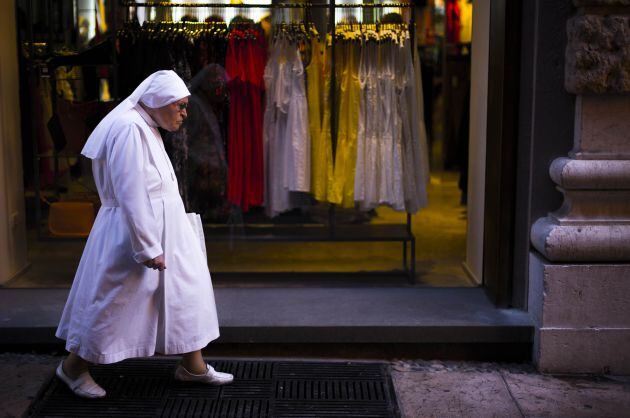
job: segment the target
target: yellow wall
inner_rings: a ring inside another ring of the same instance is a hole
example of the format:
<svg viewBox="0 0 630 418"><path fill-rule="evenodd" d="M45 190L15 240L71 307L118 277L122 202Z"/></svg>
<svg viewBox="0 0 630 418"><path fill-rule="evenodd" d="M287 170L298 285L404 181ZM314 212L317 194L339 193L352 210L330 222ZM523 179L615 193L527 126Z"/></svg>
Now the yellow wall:
<svg viewBox="0 0 630 418"><path fill-rule="evenodd" d="M13 277L27 266L25 216L20 124L19 89L19 77L17 57L17 34L15 12L15 1L9 1L4 4L0 16L0 195L0 285Z"/></svg>

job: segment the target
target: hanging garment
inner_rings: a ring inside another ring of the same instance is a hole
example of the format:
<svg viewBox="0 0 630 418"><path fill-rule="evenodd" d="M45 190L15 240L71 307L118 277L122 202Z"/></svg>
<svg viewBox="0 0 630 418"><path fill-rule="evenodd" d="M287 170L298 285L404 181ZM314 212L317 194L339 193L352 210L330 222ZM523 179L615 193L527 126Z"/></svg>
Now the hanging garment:
<svg viewBox="0 0 630 418"><path fill-rule="evenodd" d="M403 161L403 179L405 206L407 212L414 213L426 206L427 202L426 190L428 170L426 166L429 158L423 159L421 155L423 151L421 142L426 143L426 135L420 137L419 125L416 121L417 115L422 115L422 111L418 104L416 90L416 78L411 51L411 39L405 39L403 46L400 50L401 76L401 88L397 98L401 116L402 131Z"/></svg>
<svg viewBox="0 0 630 418"><path fill-rule="evenodd" d="M265 69L265 85L267 93L264 118L265 170L265 199L266 213L272 217L301 205L304 201L294 192L306 192L310 191L311 161L311 149L303 66L297 45L283 37L278 37L274 42L271 54Z"/></svg>
<svg viewBox="0 0 630 418"><path fill-rule="evenodd" d="M415 73L408 31L369 33L362 45L359 69L359 79L361 91L358 129L355 186L355 200L361 210L370 210L384 204L396 210L414 213L426 205L426 182L428 178L428 157L426 153L426 137L421 107L417 105L418 95L422 93Z"/></svg>
<svg viewBox="0 0 630 418"><path fill-rule="evenodd" d="M446 35L448 43L455 43L455 44L460 42L461 27L460 6L458 0L446 0L446 8L445 12L446 18Z"/></svg>
<svg viewBox="0 0 630 418"><path fill-rule="evenodd" d="M292 192L309 192L311 181L311 144L309 132L309 124L305 83L304 69L298 46L290 43L288 53L290 73L290 87L288 105L287 125L283 140L289 144L288 148L284 184L285 188Z"/></svg>
<svg viewBox="0 0 630 418"><path fill-rule="evenodd" d="M223 22L208 22L200 26L189 27L178 22L145 21L141 28L138 22L134 21L126 24L117 34L117 48L120 73L126 75L119 80L119 90L125 93L130 93L146 75L160 69L172 69L187 82L208 64L216 63L225 66L225 62L227 43L227 25Z"/></svg>
<svg viewBox="0 0 630 418"><path fill-rule="evenodd" d="M264 130L263 137L265 161L265 210L268 216L273 217L291 208L288 191L284 187L283 183L287 149L283 136L286 131L290 82L287 62L286 51L284 47L285 41L280 38L272 48L269 59L265 68L264 76L266 93L266 101L263 126Z"/></svg>
<svg viewBox="0 0 630 418"><path fill-rule="evenodd" d="M338 63L338 99L337 143L335 157L332 189L329 200L344 207L354 207L354 181L356 166L356 152L360 106L360 86L358 76L358 71L360 55L360 49L356 48L353 41L343 41L336 50L336 66Z"/></svg>
<svg viewBox="0 0 630 418"><path fill-rule="evenodd" d="M384 204L398 210L404 210L402 151L402 137L401 112L397 98L401 87L400 83L399 46L392 40L383 39L378 41L369 39L363 43L359 74L361 90L359 126L358 131L355 188L355 199L362 210L370 210Z"/></svg>
<svg viewBox="0 0 630 418"><path fill-rule="evenodd" d="M311 41L311 59L306 69L307 77L307 96L309 119L309 128L311 140L311 192L316 200L324 202L328 200L328 192L332 187L333 166L332 161L332 144L330 132L330 105L329 101L330 83L330 52L326 53L326 48L324 44L317 36L312 36Z"/></svg>
<svg viewBox="0 0 630 418"><path fill-rule="evenodd" d="M364 41L361 53L359 69L359 79L361 90L359 121L357 139L357 156L355 180L355 199L361 209L370 210L378 205L378 197L377 179L380 172L378 156L378 149L382 118L374 116L379 115L378 76L378 44L373 40Z"/></svg>
<svg viewBox="0 0 630 418"><path fill-rule="evenodd" d="M415 181L415 191L418 203L417 207L410 205L409 212L414 213L418 210L427 206L428 202L427 188L430 180L430 171L429 156L426 125L424 115L425 114L421 66L418 49L414 38L409 45L416 53L409 53L413 55L412 62L412 66L409 71L413 71L414 77L409 77L408 80L410 84L406 86L407 101L412 111L412 115L419 115L412 119L416 124L411 123L413 141L412 142L415 171L417 177ZM413 111L415 106L418 111Z"/></svg>
<svg viewBox="0 0 630 418"><path fill-rule="evenodd" d="M41 187L46 187L54 183L54 164L53 153L54 143L47 125L53 115L50 78L45 78L32 74L29 80L30 84L31 93L30 97L33 97L32 106L33 106L32 117L34 121L34 135L36 136L37 146L36 150L42 156L50 157L48 158L39 158L39 181Z"/></svg>
<svg viewBox="0 0 630 418"><path fill-rule="evenodd" d="M459 15L460 17L460 27L459 42L464 43L470 43L472 40L472 25L473 5L471 0L458 0L458 4L460 11Z"/></svg>
<svg viewBox="0 0 630 418"><path fill-rule="evenodd" d="M259 28L252 26L242 30L236 28L230 34L226 59L226 71L229 79L228 86L230 93L230 116L228 132L228 201L248 212L250 207L262 205L264 176L263 159L263 102L264 84L263 75L265 66L266 50L264 34Z"/></svg>
<svg viewBox="0 0 630 418"><path fill-rule="evenodd" d="M132 357L150 356L155 353L176 354L199 350L220 335L212 286L206 260L182 204L173 170L154 122L139 106L127 112L114 127L115 132L107 145L106 159L93 159L93 173L102 204L86 245L56 334L58 338L67 340L66 349L91 362L111 363ZM157 256L164 252L167 269L161 272L147 268L140 262Z"/></svg>
<svg viewBox="0 0 630 418"><path fill-rule="evenodd" d="M401 32L390 48L392 73L391 78L394 86L391 98L391 108L393 112L391 119L393 127L392 129L391 160L390 188L392 196L388 196L388 200L381 202L396 210L401 211L405 210L403 184L404 180L403 176L402 135L402 124L401 120L403 112L398 99L402 90L404 82L404 63L401 58L402 48L402 44L401 37L404 37L409 32Z"/></svg>

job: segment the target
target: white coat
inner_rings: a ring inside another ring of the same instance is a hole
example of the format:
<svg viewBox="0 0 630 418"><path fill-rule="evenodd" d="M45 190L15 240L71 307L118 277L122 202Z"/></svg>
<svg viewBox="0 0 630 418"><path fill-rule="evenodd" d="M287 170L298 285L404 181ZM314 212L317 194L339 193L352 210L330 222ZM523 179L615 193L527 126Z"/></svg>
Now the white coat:
<svg viewBox="0 0 630 418"><path fill-rule="evenodd" d="M136 106L122 114L115 122L104 146L104 158L93 159L93 174L102 204L86 244L56 335L66 341L66 349L91 362L105 364L133 357L150 356L156 352L164 354L180 354L200 349L219 336L216 308L209 270L200 242L187 217L172 166L155 123L140 106ZM160 272L144 266L142 262L164 253L166 270Z"/></svg>

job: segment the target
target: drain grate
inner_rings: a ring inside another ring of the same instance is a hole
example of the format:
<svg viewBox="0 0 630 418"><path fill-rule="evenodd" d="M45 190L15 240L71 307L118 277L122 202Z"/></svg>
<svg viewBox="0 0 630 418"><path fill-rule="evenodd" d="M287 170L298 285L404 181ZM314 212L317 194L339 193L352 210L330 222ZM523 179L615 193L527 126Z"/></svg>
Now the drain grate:
<svg viewBox="0 0 630 418"><path fill-rule="evenodd" d="M31 406L28 416L35 417L207 417L249 418L316 417L398 417L399 413L389 371L389 365L382 363L332 362L294 362L218 360L209 362L218 370L235 374L235 382L225 386L209 386L175 381L172 376L177 361L170 359L133 359L112 365L91 367L93 376L108 392L106 399L88 400L75 397L56 377L46 383Z"/></svg>

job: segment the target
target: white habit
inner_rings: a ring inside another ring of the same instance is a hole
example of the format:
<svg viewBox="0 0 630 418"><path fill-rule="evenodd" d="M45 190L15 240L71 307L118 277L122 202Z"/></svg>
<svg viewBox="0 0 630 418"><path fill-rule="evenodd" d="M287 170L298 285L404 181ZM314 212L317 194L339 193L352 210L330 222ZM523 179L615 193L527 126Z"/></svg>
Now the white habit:
<svg viewBox="0 0 630 418"><path fill-rule="evenodd" d="M130 357L150 356L156 352L164 354L180 354L200 349L219 336L216 308L210 274L200 242L187 217L172 165L166 153L157 125L137 102L141 101L151 107L159 107L190 95L184 84L172 71L159 71L145 80L131 96L123 102L102 121L88 140L82 154L91 158L94 178L102 204L86 244L56 335L66 341L66 349L91 362L103 364L117 362ZM142 262L164 253L166 269L162 272L145 267Z"/></svg>

